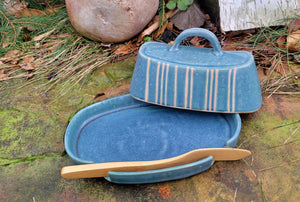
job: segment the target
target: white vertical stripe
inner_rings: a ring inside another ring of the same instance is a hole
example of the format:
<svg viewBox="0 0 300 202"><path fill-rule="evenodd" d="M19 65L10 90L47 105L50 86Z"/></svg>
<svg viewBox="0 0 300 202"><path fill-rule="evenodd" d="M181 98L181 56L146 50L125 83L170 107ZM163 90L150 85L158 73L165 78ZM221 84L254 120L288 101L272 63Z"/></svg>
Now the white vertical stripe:
<svg viewBox="0 0 300 202"><path fill-rule="evenodd" d="M191 73L190 88L190 101L189 108L192 108L192 104L193 94L193 74L194 68L191 68Z"/></svg>
<svg viewBox="0 0 300 202"><path fill-rule="evenodd" d="M169 64L167 64L166 69L166 74L165 89L165 99L164 103L166 106L167 102L167 96L168 82L168 76L169 68Z"/></svg>
<svg viewBox="0 0 300 202"><path fill-rule="evenodd" d="M235 88L236 84L236 74L237 68L234 69L233 78L233 82L232 86L233 84L232 91L232 112L235 112L235 90L236 86Z"/></svg>
<svg viewBox="0 0 300 202"><path fill-rule="evenodd" d="M160 66L160 62L158 62L157 68L156 83L156 92L155 99L155 103L158 103L158 94L159 80L159 76Z"/></svg>
<svg viewBox="0 0 300 202"><path fill-rule="evenodd" d="M160 88L161 86L160 91L160 104L164 103L163 102L163 87L164 75L165 63L163 63L162 66L161 83L161 84Z"/></svg>
<svg viewBox="0 0 300 202"><path fill-rule="evenodd" d="M146 77L145 92L145 101L148 101L149 89L149 74L150 62L150 58L148 58L147 69L146 73Z"/></svg>
<svg viewBox="0 0 300 202"><path fill-rule="evenodd" d="M213 91L212 93L213 89L213 82L214 74L214 70L211 70L210 86L210 93L209 97L210 95L209 100L209 110L211 110L212 104L212 99Z"/></svg>
<svg viewBox="0 0 300 202"><path fill-rule="evenodd" d="M177 73L178 67L176 64L175 68L175 72L174 83L174 105L176 108L177 104L176 102L177 100Z"/></svg>
<svg viewBox="0 0 300 202"><path fill-rule="evenodd" d="M228 79L228 88L227 103L227 111L230 112L230 103L231 89L231 77L232 69L229 70Z"/></svg>
<svg viewBox="0 0 300 202"><path fill-rule="evenodd" d="M215 89L214 96L214 107L213 111L216 111L217 102L217 98L218 84L218 74L219 70L217 69L216 68L215 82L215 86L214 91Z"/></svg>
<svg viewBox="0 0 300 202"><path fill-rule="evenodd" d="M209 75L209 71L207 68L206 75L206 79L205 94L205 101L204 110L207 110L207 104L208 90L208 81Z"/></svg>
<svg viewBox="0 0 300 202"><path fill-rule="evenodd" d="M185 95L184 108L187 108L187 103L188 95L188 91L189 77L188 79L189 75L189 67L186 67L186 71L185 82Z"/></svg>

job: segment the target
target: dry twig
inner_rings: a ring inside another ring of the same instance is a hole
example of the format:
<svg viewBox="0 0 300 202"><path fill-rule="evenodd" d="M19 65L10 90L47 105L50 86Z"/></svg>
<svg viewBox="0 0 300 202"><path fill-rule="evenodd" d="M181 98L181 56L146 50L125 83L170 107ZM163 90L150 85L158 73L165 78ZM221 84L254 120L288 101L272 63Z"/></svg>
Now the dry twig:
<svg viewBox="0 0 300 202"><path fill-rule="evenodd" d="M155 22L141 33L138 38L138 42L142 41L145 36L149 35L159 28L159 18L156 18ZM174 10L172 10L166 13L166 19L169 19L172 15L174 12Z"/></svg>

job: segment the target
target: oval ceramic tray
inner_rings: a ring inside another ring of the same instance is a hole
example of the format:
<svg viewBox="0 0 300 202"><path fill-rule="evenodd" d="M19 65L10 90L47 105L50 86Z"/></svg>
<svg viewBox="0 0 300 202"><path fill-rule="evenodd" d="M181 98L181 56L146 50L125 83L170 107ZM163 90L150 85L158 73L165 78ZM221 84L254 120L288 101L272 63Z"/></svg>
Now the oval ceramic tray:
<svg viewBox="0 0 300 202"><path fill-rule="evenodd" d="M96 103L83 109L76 114L71 121L66 131L65 138L65 148L72 161L76 164L133 161L147 161L164 159L174 157L199 148L211 148L234 147L237 142L241 126L240 116L236 114L209 113L163 107L142 102L134 99L128 94ZM209 157L200 161L185 165L151 171L131 172L109 172L107 180L118 183L145 183L163 181L177 179L187 177L203 171L209 168L213 163L212 157Z"/></svg>

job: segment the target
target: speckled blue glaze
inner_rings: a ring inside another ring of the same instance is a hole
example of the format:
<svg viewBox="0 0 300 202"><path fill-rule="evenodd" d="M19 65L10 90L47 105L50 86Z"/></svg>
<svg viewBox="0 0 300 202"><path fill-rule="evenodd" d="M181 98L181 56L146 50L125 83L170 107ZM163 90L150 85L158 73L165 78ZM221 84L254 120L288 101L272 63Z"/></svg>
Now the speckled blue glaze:
<svg viewBox="0 0 300 202"><path fill-rule="evenodd" d="M177 108L214 112L233 113L252 112L258 110L262 104L262 100L260 87L256 68L253 57L249 52L243 51L222 51L218 40L214 34L207 30L199 28L193 28L184 31L177 37L172 46L167 44L155 42L150 42L143 44L139 51L131 83L130 92L134 98L150 103ZM205 48L180 46L181 40L191 36L200 36L209 40L212 44L214 48Z"/></svg>
<svg viewBox="0 0 300 202"><path fill-rule="evenodd" d="M104 178L109 181L120 184L136 184L153 183L165 181L174 180L185 178L202 172L208 169L213 165L214 161L212 156L203 159L192 163L180 166L173 167L162 169L146 171L136 172L108 172L109 176Z"/></svg>
<svg viewBox="0 0 300 202"><path fill-rule="evenodd" d="M174 157L195 149L204 148L227 147L233 147L236 145L241 127L241 120L239 114L230 114L210 113L157 106L136 100L127 94L102 101L89 106L83 109L76 114L68 125L65 135L65 148L72 161L77 164L129 161L143 161L156 160ZM212 159L208 158L205 160L172 168L149 171L125 173L110 172L107 179L113 182L120 183L145 183L177 179L193 175L208 169L213 164Z"/></svg>

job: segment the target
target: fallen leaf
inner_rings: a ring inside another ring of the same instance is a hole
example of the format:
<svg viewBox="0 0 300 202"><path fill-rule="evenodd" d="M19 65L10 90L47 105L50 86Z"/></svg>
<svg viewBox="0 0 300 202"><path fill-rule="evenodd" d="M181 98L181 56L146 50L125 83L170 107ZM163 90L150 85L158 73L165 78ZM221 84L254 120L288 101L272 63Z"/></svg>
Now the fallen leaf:
<svg viewBox="0 0 300 202"><path fill-rule="evenodd" d="M34 37L33 40L35 41L39 41L47 37L53 33L56 29L54 27L53 29L45 33Z"/></svg>
<svg viewBox="0 0 300 202"><path fill-rule="evenodd" d="M25 63L20 65L22 69L29 71L34 70L34 68L31 63Z"/></svg>
<svg viewBox="0 0 300 202"><path fill-rule="evenodd" d="M12 50L10 51L9 51L6 53L4 57L6 58L15 57L19 55L20 51L18 50Z"/></svg>
<svg viewBox="0 0 300 202"><path fill-rule="evenodd" d="M28 8L30 9L25 9L23 10L28 10L28 12L30 15L31 16L41 16L45 15L45 12L44 12L40 10L34 9L32 9Z"/></svg>
<svg viewBox="0 0 300 202"><path fill-rule="evenodd" d="M34 61L32 64L32 65L34 69L42 65L43 63L44 65L44 61Z"/></svg>
<svg viewBox="0 0 300 202"><path fill-rule="evenodd" d="M206 47L206 44L204 39L200 37L194 36L196 37L193 37L190 41L190 42L193 46L202 47Z"/></svg>
<svg viewBox="0 0 300 202"><path fill-rule="evenodd" d="M163 198L164 199L168 199L169 198L171 194L171 190L169 186L170 185L164 185L166 186L161 186L158 191Z"/></svg>
<svg viewBox="0 0 300 202"><path fill-rule="evenodd" d="M25 56L22 62L23 63L30 63L34 61L35 60L33 56L29 55L27 56Z"/></svg>
<svg viewBox="0 0 300 202"><path fill-rule="evenodd" d="M20 69L22 67L19 65L15 65L10 67L11 70Z"/></svg>
<svg viewBox="0 0 300 202"><path fill-rule="evenodd" d="M0 59L2 62L6 63L17 64L19 62L20 58L20 51L18 50L12 50L8 52L7 52L4 57Z"/></svg>
<svg viewBox="0 0 300 202"><path fill-rule="evenodd" d="M284 35L281 35L283 36L280 36L277 40L278 47L284 49L286 48L286 38L288 38Z"/></svg>
<svg viewBox="0 0 300 202"><path fill-rule="evenodd" d="M120 55L128 54L128 53L132 52L137 49L137 46L135 45L130 41L126 43L121 45L117 48L118 49L114 51L115 54Z"/></svg>
<svg viewBox="0 0 300 202"><path fill-rule="evenodd" d="M5 0L4 2L5 8L8 12L8 14L14 15L14 14L19 12L23 10L23 9L27 7L27 3L25 1L15 0L14 1L10 0Z"/></svg>
<svg viewBox="0 0 300 202"><path fill-rule="evenodd" d="M8 79L10 75L9 73L6 73L4 69L1 69L0 72L0 81L4 81Z"/></svg>
<svg viewBox="0 0 300 202"><path fill-rule="evenodd" d="M57 5L57 6L53 6L49 7L46 9L45 8L45 13L48 14L53 14L58 13L56 12L65 6Z"/></svg>
<svg viewBox="0 0 300 202"><path fill-rule="evenodd" d="M300 30L298 30L290 34L287 38L287 47L289 51L295 52L299 52L300 50Z"/></svg>
<svg viewBox="0 0 300 202"><path fill-rule="evenodd" d="M20 63L20 67L25 70L30 71L35 69L33 65L32 64L32 63L35 59L33 56L29 55L24 57L22 62Z"/></svg>
<svg viewBox="0 0 300 202"><path fill-rule="evenodd" d="M14 14L16 18L27 17L37 16L41 16L45 15L45 12L44 12L40 10L29 8L25 8L20 11L15 13Z"/></svg>

